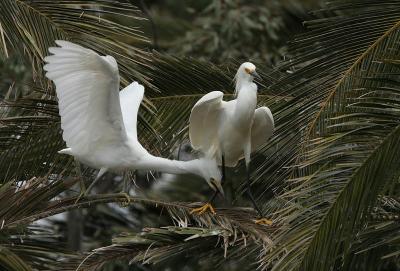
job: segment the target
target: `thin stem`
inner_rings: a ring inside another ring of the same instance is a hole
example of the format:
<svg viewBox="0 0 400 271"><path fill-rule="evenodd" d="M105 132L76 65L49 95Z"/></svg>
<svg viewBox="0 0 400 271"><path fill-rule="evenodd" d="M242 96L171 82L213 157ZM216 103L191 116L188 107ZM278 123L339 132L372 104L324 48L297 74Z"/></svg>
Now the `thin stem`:
<svg viewBox="0 0 400 271"><path fill-rule="evenodd" d="M250 163L249 166L246 168L247 178L246 184L247 190L246 190L249 197L254 207L257 211L262 219L263 215L263 214L261 210L256 203L256 202L251 191L250 176Z"/></svg>

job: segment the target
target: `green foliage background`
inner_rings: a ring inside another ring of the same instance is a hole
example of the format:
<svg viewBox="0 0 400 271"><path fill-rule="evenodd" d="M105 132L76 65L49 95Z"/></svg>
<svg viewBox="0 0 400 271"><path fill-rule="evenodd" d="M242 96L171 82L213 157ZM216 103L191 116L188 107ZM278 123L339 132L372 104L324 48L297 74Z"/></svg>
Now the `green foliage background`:
<svg viewBox="0 0 400 271"><path fill-rule="evenodd" d="M400 270L400 185L400 126L399 122L400 88L400 0L335 0L328 3L295 0L277 1L205 0L197 1L59 0L55 1L3 0L0 4L0 270L257 270ZM72 158L57 153L65 144L62 139L54 87L43 75L43 59L55 39L67 39L117 59L123 86L136 79L146 85L146 96L139 113L139 134L141 143L154 154L182 160L195 158L188 143L187 123L191 108L200 97L209 91L220 90L230 99L233 91L232 79L240 62L252 60L263 79L257 103L271 107L276 123L276 132L267 145L253 155L251 180L257 201L274 222L270 228L254 224L255 212L245 194L243 165L228 171L227 197L216 201L217 215L190 216L190 209L209 198L211 192L203 181L192 176L174 176L143 172L130 172L131 185L129 202L121 193L121 175L108 173L95 189L95 193L78 200L80 177L89 186L96 171L80 164L81 177Z"/></svg>

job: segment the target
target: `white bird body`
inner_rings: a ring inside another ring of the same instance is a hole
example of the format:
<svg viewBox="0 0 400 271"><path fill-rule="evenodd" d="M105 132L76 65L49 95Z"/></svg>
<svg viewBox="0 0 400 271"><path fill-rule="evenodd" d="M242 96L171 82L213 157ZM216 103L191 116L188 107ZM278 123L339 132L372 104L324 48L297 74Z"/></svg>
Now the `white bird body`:
<svg viewBox="0 0 400 271"><path fill-rule="evenodd" d="M207 94L200 99L193 107L190 118L189 131L190 140L193 148L202 152L208 157L214 157L221 165L221 157L224 156L225 166L232 167L236 166L237 162L244 157L246 161L247 166L250 161L250 153L255 150L265 143L272 134L274 129L274 120L271 112L268 107L263 107L256 109L257 101L257 85L252 82L252 76L244 74L247 67L251 71L256 69L252 63L244 63L238 71L236 78L237 82L236 87L236 99L227 102L223 100L223 93L219 91L214 91Z"/></svg>
<svg viewBox="0 0 400 271"><path fill-rule="evenodd" d="M214 91L207 94L200 99L194 106L191 111L189 127L189 136L193 148L205 154L206 157L216 159L223 169L222 179L225 180L225 166L234 167L244 157L246 163L247 177L247 192L254 206L257 210L261 218L254 222L269 225L273 222L264 218L261 210L256 203L253 194L251 193L250 172L250 156L252 151L258 148L265 143L272 134L274 129L274 120L271 112L268 107L263 107L256 109L257 101L257 86L253 81L253 77L258 75L255 70L256 68L252 63L246 62L239 67L236 77L235 99L227 102L223 100L223 93L219 91ZM217 193L215 193L211 200L215 197Z"/></svg>
<svg viewBox="0 0 400 271"><path fill-rule="evenodd" d="M155 170L167 173L178 174L192 173L203 177L214 190L221 179L221 175L214 159L204 158L187 161L181 161L171 160L151 155L139 142L137 136L137 115L144 93L144 87L135 81L119 92L119 75L117 63L112 56L101 56L93 51L67 41L57 41L58 47L48 48L53 55L44 58L47 63L44 68L47 72L46 76L54 81L59 102L59 111L61 118L61 126L63 130L63 138L69 148L59 151L73 156L83 163L94 168L101 169L102 174L108 170L114 171L135 170Z"/></svg>

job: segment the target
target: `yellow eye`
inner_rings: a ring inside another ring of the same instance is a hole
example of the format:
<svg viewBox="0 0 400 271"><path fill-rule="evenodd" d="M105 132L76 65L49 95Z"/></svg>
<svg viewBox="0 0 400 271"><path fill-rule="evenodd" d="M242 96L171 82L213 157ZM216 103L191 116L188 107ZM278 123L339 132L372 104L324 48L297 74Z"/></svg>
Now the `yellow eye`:
<svg viewBox="0 0 400 271"><path fill-rule="evenodd" d="M251 69L246 67L245 70L246 73L250 74L251 70Z"/></svg>

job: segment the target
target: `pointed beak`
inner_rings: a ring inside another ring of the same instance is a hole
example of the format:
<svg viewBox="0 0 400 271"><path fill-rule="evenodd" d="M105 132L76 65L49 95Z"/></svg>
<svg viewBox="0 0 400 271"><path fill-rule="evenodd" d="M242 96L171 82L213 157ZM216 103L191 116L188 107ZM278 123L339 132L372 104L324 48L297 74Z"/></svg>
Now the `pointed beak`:
<svg viewBox="0 0 400 271"><path fill-rule="evenodd" d="M210 180L211 185L214 190L218 192L224 197L224 191L221 185L221 183L212 178Z"/></svg>
<svg viewBox="0 0 400 271"><path fill-rule="evenodd" d="M250 73L254 78L255 78L261 81L262 81L262 79L256 71L255 70Z"/></svg>

